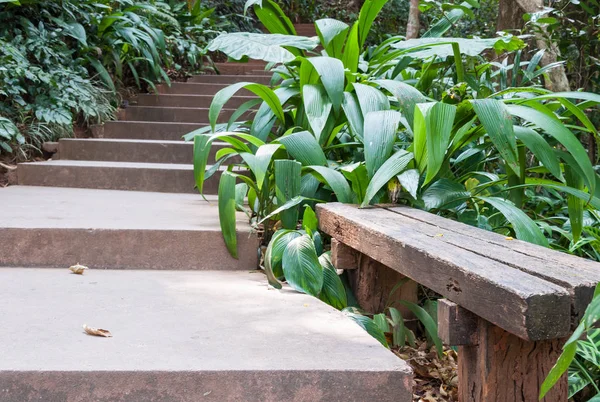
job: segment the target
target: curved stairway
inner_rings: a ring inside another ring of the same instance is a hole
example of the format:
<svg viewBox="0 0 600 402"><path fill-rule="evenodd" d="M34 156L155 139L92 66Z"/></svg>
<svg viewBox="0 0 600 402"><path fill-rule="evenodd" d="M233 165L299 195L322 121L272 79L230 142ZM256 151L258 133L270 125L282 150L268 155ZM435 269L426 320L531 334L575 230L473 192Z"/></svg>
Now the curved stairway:
<svg viewBox="0 0 600 402"><path fill-rule="evenodd" d="M186 82L160 87L160 95L139 95L136 103L119 112L119 120L95 129L96 139L60 139L57 154L51 161L19 164L17 185L0 190L0 309L0 402L97 402L300 401L411 401L411 370L344 315L314 298L287 290L271 290L256 269L258 241L242 213L238 217L239 261L228 254L220 234L216 197L208 195L208 202L195 192L192 167L192 145L181 140L182 135L207 124L207 111L213 95L225 85L245 79L268 83L269 78L258 63L243 65L221 65L219 71L236 75L197 76ZM114 338L96 338L82 332L82 324L110 329ZM83 276L70 274L66 267L78 263L91 267ZM247 94L234 97L223 117L249 98ZM207 194L217 194L218 175L205 186Z"/></svg>

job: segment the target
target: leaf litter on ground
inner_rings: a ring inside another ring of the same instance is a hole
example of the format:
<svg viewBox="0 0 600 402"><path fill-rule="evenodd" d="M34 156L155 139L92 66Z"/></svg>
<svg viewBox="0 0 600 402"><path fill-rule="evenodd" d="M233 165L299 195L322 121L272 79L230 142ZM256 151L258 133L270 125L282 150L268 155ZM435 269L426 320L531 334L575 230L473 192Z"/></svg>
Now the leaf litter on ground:
<svg viewBox="0 0 600 402"><path fill-rule="evenodd" d="M90 327L86 325L88 324L84 324L83 327L84 331L89 335L103 337L111 337L113 336L109 330L98 328Z"/></svg>
<svg viewBox="0 0 600 402"><path fill-rule="evenodd" d="M89 269L88 267L81 265L78 262L77 264L70 267L69 268L73 274L83 275L84 271Z"/></svg>

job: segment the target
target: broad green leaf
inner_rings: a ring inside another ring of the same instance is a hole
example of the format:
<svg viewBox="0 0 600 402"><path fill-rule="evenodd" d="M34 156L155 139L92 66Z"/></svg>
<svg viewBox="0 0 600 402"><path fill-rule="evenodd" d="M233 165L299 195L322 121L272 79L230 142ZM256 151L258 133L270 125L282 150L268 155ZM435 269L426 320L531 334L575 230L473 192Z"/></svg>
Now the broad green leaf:
<svg viewBox="0 0 600 402"><path fill-rule="evenodd" d="M502 102L492 99L486 99L484 100L477 100L473 101L473 107L480 121L487 131L488 135L505 162L516 175L520 177L520 168L515 135L513 125L512 118L507 108Z"/></svg>
<svg viewBox="0 0 600 402"><path fill-rule="evenodd" d="M385 335L377 325L370 318L363 315L345 311L346 315L350 318L360 326L370 335L380 342L383 347L389 348Z"/></svg>
<svg viewBox="0 0 600 402"><path fill-rule="evenodd" d="M452 209L466 202L467 199L471 198L471 193L465 189L464 185L448 179L443 178L433 182L422 194L422 199L426 210L439 209Z"/></svg>
<svg viewBox="0 0 600 402"><path fill-rule="evenodd" d="M278 141L284 145L290 156L300 162L305 166L316 165L327 166L327 160L319 144L313 135L307 131L300 132L284 136L279 138Z"/></svg>
<svg viewBox="0 0 600 402"><path fill-rule="evenodd" d="M246 14L249 7L254 6L254 12L267 30L273 34L277 34L296 35L296 31L292 23L279 6L278 4L271 0L248 0L245 5L244 12Z"/></svg>
<svg viewBox="0 0 600 402"><path fill-rule="evenodd" d="M193 166L195 182L198 190L203 195L203 186L205 178L205 173L208 159L212 143L208 135L194 135L193 156Z"/></svg>
<svg viewBox="0 0 600 402"><path fill-rule="evenodd" d="M386 89L398 100L401 111L411 127L414 125L414 120L415 104L427 102L425 96L417 89L403 82L392 80L377 80L375 83Z"/></svg>
<svg viewBox="0 0 600 402"><path fill-rule="evenodd" d="M256 180L256 184L259 191L261 190L269 167L274 154L283 145L279 144L267 144L259 147L255 154L249 153L241 153L240 155L248 166L254 175Z"/></svg>
<svg viewBox="0 0 600 402"><path fill-rule="evenodd" d="M534 130L526 127L514 126L514 131L517 138L522 141L525 145L548 170L560 181L564 181L559 159L557 157L553 149L543 137Z"/></svg>
<svg viewBox="0 0 600 402"><path fill-rule="evenodd" d="M547 377L541 385L539 399L542 399L551 389L558 381L567 370L574 358L577 350L577 343L572 343L567 345L566 345L562 353L557 362L553 367Z"/></svg>
<svg viewBox="0 0 600 402"><path fill-rule="evenodd" d="M339 202L346 203L352 203L353 199L352 191L343 174L331 168L322 166L314 165L306 168L317 173L317 177L325 182L334 192Z"/></svg>
<svg viewBox="0 0 600 402"><path fill-rule="evenodd" d="M370 31L373 23L379 13L388 0L365 0L363 5L360 10L358 24L358 31L359 43L361 48L363 47Z"/></svg>
<svg viewBox="0 0 600 402"><path fill-rule="evenodd" d="M300 195L301 164L291 160L276 160L274 163L276 189L275 189L278 205L283 205L287 202ZM281 220L283 228L290 229L295 229L298 222L298 207L292 207L280 213Z"/></svg>
<svg viewBox="0 0 600 402"><path fill-rule="evenodd" d="M229 252L234 258L238 258L237 248L236 225L236 202L235 198L236 194L236 178L230 172L224 171L221 176L218 191L218 202L219 218L222 234L227 248Z"/></svg>
<svg viewBox="0 0 600 402"><path fill-rule="evenodd" d="M377 193L382 188L393 178L403 171L413 159L413 154L402 150L400 150L386 160L377 170L371 180L366 190L365 196L360 207L364 207L370 203L373 198Z"/></svg>
<svg viewBox="0 0 600 402"><path fill-rule="evenodd" d="M265 101L279 120L283 122L285 119L281 103L277 95L268 87L264 85L248 82L242 82L233 84L219 91L214 97L209 109L209 122L214 132L218 117L223 107L235 93L244 88L254 93Z"/></svg>
<svg viewBox="0 0 600 402"><path fill-rule="evenodd" d="M369 182L368 174L364 163L357 162L357 163L341 168L342 173L351 183L352 190L356 198L356 202L360 204L363 202Z"/></svg>
<svg viewBox="0 0 600 402"><path fill-rule="evenodd" d="M363 117L364 119L368 113L376 111L388 111L390 107L389 101L386 95L378 89L368 85L355 83L354 87Z"/></svg>
<svg viewBox="0 0 600 402"><path fill-rule="evenodd" d="M406 51L409 56L419 59L427 59L433 57L441 58L454 57L453 45L459 47L460 53L469 56L474 57L479 55L488 49L501 48L509 50L517 50L523 46L523 41L516 36L507 36L492 38L475 38L471 39L463 38L429 38L425 37L403 41L392 44L393 48Z"/></svg>
<svg viewBox="0 0 600 402"><path fill-rule="evenodd" d="M575 160L584 175L585 182L591 193L593 193L596 185L595 172L585 149L575 135L561 123L539 111L525 106L507 105L508 110L511 114L538 126L548 134L552 136L562 144Z"/></svg>
<svg viewBox="0 0 600 402"><path fill-rule="evenodd" d="M341 105L344 98L344 87L345 73L343 64L339 59L323 56L321 57L311 57L305 60L311 63L314 68L317 72L324 87L330 99L336 114Z"/></svg>
<svg viewBox="0 0 600 402"><path fill-rule="evenodd" d="M374 314L373 319L374 323L377 325L384 334L387 332L391 332L390 329L391 329L388 322L386 315L384 313Z"/></svg>
<svg viewBox="0 0 600 402"><path fill-rule="evenodd" d="M272 63L286 63L294 60L296 56L289 48L309 50L313 49L319 44L316 39L307 37L277 34L265 34L242 32L235 32L233 33L224 33L213 39L209 45L208 50L213 51L221 51L234 60L240 60L246 57L256 60L261 60Z"/></svg>
<svg viewBox="0 0 600 402"><path fill-rule="evenodd" d="M289 242L283 253L282 262L283 271L287 282L297 291L317 297L321 291L324 279L323 270L318 258L312 239L308 235L303 235Z"/></svg>
<svg viewBox="0 0 600 402"><path fill-rule="evenodd" d="M279 277L283 277L282 263L283 253L289 242L302 235L299 231L293 230L281 229L273 235L265 253L264 261L265 265L265 270L270 285L280 290L282 287L277 278Z"/></svg>
<svg viewBox="0 0 600 402"><path fill-rule="evenodd" d="M420 175L418 169L412 169L405 171L397 176L400 183L405 190L416 200L417 198L417 192L419 188L420 180Z"/></svg>
<svg viewBox="0 0 600 402"><path fill-rule="evenodd" d="M305 230L309 233L315 233L318 229L318 220L316 214L312 208L308 205L306 205L303 215L302 221L302 225Z"/></svg>
<svg viewBox="0 0 600 402"><path fill-rule="evenodd" d="M423 34L421 38L438 38L443 36L449 29L453 27L456 22L462 18L465 14L464 9L460 8L456 8L447 13L446 13ZM467 8L472 6L468 1L460 3L460 5Z"/></svg>
<svg viewBox="0 0 600 402"><path fill-rule="evenodd" d="M418 168L421 173L425 172L428 163L427 146L427 115L435 103L430 102L428 103L422 103L415 105L413 133L413 151L416 163Z"/></svg>
<svg viewBox="0 0 600 402"><path fill-rule="evenodd" d="M377 171L391 155L396 137L401 115L397 111L386 110L388 111L370 112L365 115L364 126L364 149L366 168L371 179Z"/></svg>
<svg viewBox="0 0 600 402"><path fill-rule="evenodd" d="M548 241L536 223L530 218L520 209L516 207L511 203L501 198L495 197L476 197L490 204L500 212L512 225L518 239L543 246L548 247Z"/></svg>
<svg viewBox="0 0 600 402"><path fill-rule="evenodd" d="M360 106L356 97L353 93L344 92L344 100L342 106L344 113L348 121L348 125L352 134L358 139L362 140L364 136L363 132L364 126L364 120L362 112Z"/></svg>
<svg viewBox="0 0 600 402"><path fill-rule="evenodd" d="M355 82L357 77L353 74L357 72L360 54L361 47L362 47L359 43L359 23L355 22L349 32L344 49L344 52L342 57L342 61L346 69L349 70L348 79L349 82Z"/></svg>
<svg viewBox="0 0 600 402"><path fill-rule="evenodd" d="M350 26L345 23L334 19L326 18L317 20L315 23L316 30L323 47L329 56L339 59L342 57L342 51L348 32Z"/></svg>
<svg viewBox="0 0 600 402"><path fill-rule="evenodd" d="M400 347L404 347L406 342L406 331L405 327L404 320L400 312L394 307L390 307L389 310L390 315L393 326L392 330L393 334L393 342L394 346Z"/></svg>
<svg viewBox="0 0 600 402"><path fill-rule="evenodd" d="M323 269L323 287L319 296L321 300L335 308L340 310L347 307L347 298L345 288L341 280L331 262L329 253L319 256L319 261Z"/></svg>
<svg viewBox="0 0 600 402"><path fill-rule="evenodd" d="M427 110L426 121L426 136L427 158L427 172L425 180L425 184L429 183L437 174L442 166L451 140L451 134L456 113L456 107L445 103L437 103Z"/></svg>
<svg viewBox="0 0 600 402"><path fill-rule="evenodd" d="M321 85L316 85L311 84L303 86L303 99L305 110L309 123L318 142L322 143L321 138L323 130L325 127L332 108L332 104L323 86Z"/></svg>

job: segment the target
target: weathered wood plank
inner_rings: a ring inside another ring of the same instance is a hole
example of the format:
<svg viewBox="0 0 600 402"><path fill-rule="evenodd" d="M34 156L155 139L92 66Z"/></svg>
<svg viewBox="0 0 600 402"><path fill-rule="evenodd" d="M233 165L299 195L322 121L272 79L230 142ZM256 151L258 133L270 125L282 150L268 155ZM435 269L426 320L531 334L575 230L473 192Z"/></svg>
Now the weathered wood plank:
<svg viewBox="0 0 600 402"><path fill-rule="evenodd" d="M439 299L437 304L438 308L438 335L444 344L452 346L473 345L477 344L477 333L478 317L473 313L446 299Z"/></svg>
<svg viewBox="0 0 600 402"><path fill-rule="evenodd" d="M340 242L336 239L331 239L331 258L333 266L337 269L348 270L353 270L358 268L358 258L360 253L345 244Z"/></svg>
<svg viewBox="0 0 600 402"><path fill-rule="evenodd" d="M359 269L348 271L348 277L350 285L361 308L366 311L372 313L383 313L388 306L397 308L405 318L413 318L414 316L409 309L395 302L403 300L416 303L418 299L418 284L412 280L408 280L405 276L398 272L363 254L359 259ZM391 294L392 290L401 282L405 282L402 285Z"/></svg>
<svg viewBox="0 0 600 402"><path fill-rule="evenodd" d="M551 250L516 240L508 240L503 236L464 224L451 221L445 218L422 211L418 211L405 207L385 208L400 215L396 222L430 236L435 242L445 242L507 265L565 288L572 294L572 325L576 326L592 298L596 284L600 281L600 263L593 263L594 269L588 267L578 268L574 262L584 262L588 260L559 253L561 257L561 261L546 257L547 252ZM534 253L524 253L511 247L514 245L523 250L536 249ZM571 261L571 265L563 265L564 256ZM491 237L497 240L491 241Z"/></svg>
<svg viewBox="0 0 600 402"><path fill-rule="evenodd" d="M571 310L570 294L564 288L493 260L444 242L433 242L431 237L396 222L398 214L380 209L360 209L351 205L332 203L317 206L321 229L334 238L424 285L511 333L528 340L552 339L568 335L570 328L569 321Z"/></svg>
<svg viewBox="0 0 600 402"><path fill-rule="evenodd" d="M479 318L477 334L476 346L460 346L458 354L459 402L528 402L537 401L541 385L560 355L564 339L555 339L535 342L523 340ZM567 376L565 374L541 402L567 402L568 398Z"/></svg>

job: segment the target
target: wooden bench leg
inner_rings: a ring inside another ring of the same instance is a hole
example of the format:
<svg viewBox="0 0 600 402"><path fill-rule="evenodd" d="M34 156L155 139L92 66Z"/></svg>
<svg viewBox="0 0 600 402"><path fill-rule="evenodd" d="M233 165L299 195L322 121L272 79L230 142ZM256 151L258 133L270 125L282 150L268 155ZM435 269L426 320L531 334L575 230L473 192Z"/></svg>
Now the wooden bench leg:
<svg viewBox="0 0 600 402"><path fill-rule="evenodd" d="M400 287L393 295L391 301L389 298L390 293L397 284L402 280L406 280L405 276L369 257L365 255L358 255L358 269L347 271L350 283L359 304L366 312L377 313L383 312L387 304L397 300L401 300L417 302L417 283L411 280L409 280ZM397 304L393 305L406 317L412 318L410 311L403 307Z"/></svg>
<svg viewBox="0 0 600 402"><path fill-rule="evenodd" d="M538 401L540 386L559 357L564 340L560 339L534 342L521 339L482 319L479 319L475 345L460 346L458 354L459 358L458 368L459 372L459 402L533 402ZM547 402L566 402L568 398L568 387L566 374L547 395L542 401Z"/></svg>

